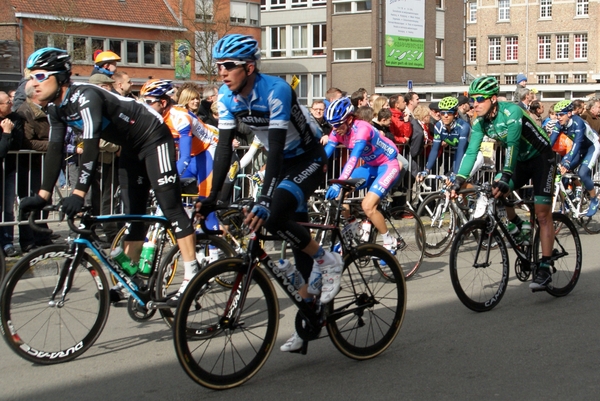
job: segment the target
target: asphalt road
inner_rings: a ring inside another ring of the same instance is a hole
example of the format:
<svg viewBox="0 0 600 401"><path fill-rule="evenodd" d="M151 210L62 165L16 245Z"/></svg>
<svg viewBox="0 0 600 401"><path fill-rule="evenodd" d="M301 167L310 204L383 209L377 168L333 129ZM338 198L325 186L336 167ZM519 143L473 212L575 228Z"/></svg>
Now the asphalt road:
<svg viewBox="0 0 600 401"><path fill-rule="evenodd" d="M277 349L292 332L294 313L288 301L281 298L281 320L277 345L263 369L252 379L241 387L219 392L206 389L192 382L180 367L175 356L171 333L159 318L140 324L131 320L124 307L113 307L103 333L91 349L79 359L62 365L35 366L14 355L3 342L0 346L0 400L161 400L414 400L597 400L600 387L598 372L600 345L597 334L600 320L600 265L596 246L600 237L581 233L584 261L581 278L573 293L564 298L555 298L545 293L532 294L527 283L519 283L512 272L508 290L500 304L490 312L477 314L465 308L455 295L450 282L446 258L427 259L418 275L407 282L408 294L407 312L401 331L391 348L373 360L361 362L348 359L336 350L327 338L310 343L308 355L284 354Z"/></svg>

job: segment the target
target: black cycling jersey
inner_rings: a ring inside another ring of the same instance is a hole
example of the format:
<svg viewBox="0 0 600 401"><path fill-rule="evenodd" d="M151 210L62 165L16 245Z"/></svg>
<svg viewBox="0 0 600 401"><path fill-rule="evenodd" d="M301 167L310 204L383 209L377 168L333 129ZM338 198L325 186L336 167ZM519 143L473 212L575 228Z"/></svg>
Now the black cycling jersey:
<svg viewBox="0 0 600 401"><path fill-rule="evenodd" d="M75 188L86 192L89 187L91 176L98 158L98 144L100 138L139 153L152 148L161 139L155 134L163 123L162 117L151 108L130 98L125 98L94 85L72 83L69 88L66 95L60 104L51 103L47 106L50 125L49 148L60 148L60 152L49 152L44 173L44 183L41 188L51 192L62 164L61 160L52 158L62 155L62 149L66 132L66 127L70 126L82 134L84 152L81 156L80 175Z"/></svg>

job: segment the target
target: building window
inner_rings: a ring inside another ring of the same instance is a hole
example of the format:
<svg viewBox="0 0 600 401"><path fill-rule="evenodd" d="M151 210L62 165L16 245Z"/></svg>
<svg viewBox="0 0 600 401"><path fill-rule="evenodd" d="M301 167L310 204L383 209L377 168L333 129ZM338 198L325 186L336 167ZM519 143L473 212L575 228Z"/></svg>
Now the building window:
<svg viewBox="0 0 600 401"><path fill-rule="evenodd" d="M511 85L516 84L516 75L505 75L504 78L505 81L504 84Z"/></svg>
<svg viewBox="0 0 600 401"><path fill-rule="evenodd" d="M292 0L291 5L292 8L304 8L308 7L308 1L306 0Z"/></svg>
<svg viewBox="0 0 600 401"><path fill-rule="evenodd" d="M268 7L272 10L281 9L285 8L285 6L286 0L265 0L269 3L270 7Z"/></svg>
<svg viewBox="0 0 600 401"><path fill-rule="evenodd" d="M68 47L68 37L67 35L59 34L52 34L51 37L52 44L50 45L53 47L61 49L67 49Z"/></svg>
<svg viewBox="0 0 600 401"><path fill-rule="evenodd" d="M218 72L212 56L212 49L217 41L218 39L218 33L211 31L197 31L195 34L195 48L194 52L195 64L195 71L197 74L210 75L217 75ZM265 43L264 39L262 43Z"/></svg>
<svg viewBox="0 0 600 401"><path fill-rule="evenodd" d="M307 25L302 25L300 26L292 26L292 56L308 56L308 29Z"/></svg>
<svg viewBox="0 0 600 401"><path fill-rule="evenodd" d="M312 99L319 98L323 99L327 90L326 74L313 74Z"/></svg>
<svg viewBox="0 0 600 401"><path fill-rule="evenodd" d="M575 74L574 73L573 78L574 83L587 83L587 74Z"/></svg>
<svg viewBox="0 0 600 401"><path fill-rule="evenodd" d="M141 42L135 41L126 41L126 62L129 64L138 64L139 62L139 43Z"/></svg>
<svg viewBox="0 0 600 401"><path fill-rule="evenodd" d="M510 0L498 0L498 20L501 21L509 21L510 19Z"/></svg>
<svg viewBox="0 0 600 401"><path fill-rule="evenodd" d="M517 61L518 59L518 38L519 37L516 36L512 37L507 37L506 40L506 61Z"/></svg>
<svg viewBox="0 0 600 401"><path fill-rule="evenodd" d="M258 4L252 3L235 2L231 1L230 4L230 19L231 23L240 25L244 25L259 26L259 11L260 9Z"/></svg>
<svg viewBox="0 0 600 401"><path fill-rule="evenodd" d="M568 74L556 74L555 77L556 83L559 84L564 84L568 83Z"/></svg>
<svg viewBox="0 0 600 401"><path fill-rule="evenodd" d="M371 59L371 49L369 48L367 49L344 49L334 50L334 61L366 61Z"/></svg>
<svg viewBox="0 0 600 401"><path fill-rule="evenodd" d="M489 57L488 61L492 62L495 61L500 61L501 59L501 38L497 37L493 38L489 38Z"/></svg>
<svg viewBox="0 0 600 401"><path fill-rule="evenodd" d="M326 24L316 24L312 26L313 35L312 40L312 55L326 55Z"/></svg>
<svg viewBox="0 0 600 401"><path fill-rule="evenodd" d="M567 60L569 57L569 34L560 34L556 36L556 60Z"/></svg>
<svg viewBox="0 0 600 401"><path fill-rule="evenodd" d="M91 50L92 54L97 50L104 50L104 47L105 39L95 38L91 38ZM116 53L120 55L122 53Z"/></svg>
<svg viewBox="0 0 600 401"><path fill-rule="evenodd" d="M476 63L477 61L477 39L475 38L470 38L468 39L469 47L469 62L472 63Z"/></svg>
<svg viewBox="0 0 600 401"><path fill-rule="evenodd" d="M544 19L551 18L552 16L552 0L540 0L540 18Z"/></svg>
<svg viewBox="0 0 600 401"><path fill-rule="evenodd" d="M151 65L156 64L156 43L152 42L143 42L143 63L146 65Z"/></svg>
<svg viewBox="0 0 600 401"><path fill-rule="evenodd" d="M470 23L474 23L477 22L477 4L476 2L472 2L470 3L469 4L469 15L468 20Z"/></svg>
<svg viewBox="0 0 600 401"><path fill-rule="evenodd" d="M286 57L286 27L271 27L271 57Z"/></svg>
<svg viewBox="0 0 600 401"><path fill-rule="evenodd" d="M439 9L444 9L444 1L442 0L436 0L436 8Z"/></svg>
<svg viewBox="0 0 600 401"><path fill-rule="evenodd" d="M588 39L587 41L588 35L586 34L574 34L574 60L586 60L588 52Z"/></svg>
<svg viewBox="0 0 600 401"><path fill-rule="evenodd" d="M109 40L109 50L114 52L122 58L122 61L126 61L125 57L124 56L123 45L123 41L119 40Z"/></svg>
<svg viewBox="0 0 600 401"><path fill-rule="evenodd" d="M73 62L79 62L77 61L83 62L87 61L87 41L85 37L73 37L73 49L71 53Z"/></svg>
<svg viewBox="0 0 600 401"><path fill-rule="evenodd" d="M308 75L304 74L297 74L297 75L299 79L299 83L296 89L297 99L299 103L299 104L304 105L306 106L308 102Z"/></svg>
<svg viewBox="0 0 600 401"><path fill-rule="evenodd" d="M158 44L160 49L159 52L159 64L162 66L171 66L172 64L171 58L172 52L172 47L171 43L165 42L163 42Z"/></svg>
<svg viewBox="0 0 600 401"><path fill-rule="evenodd" d="M325 0L313 0L312 3L312 7L325 6L327 5L327 1Z"/></svg>
<svg viewBox="0 0 600 401"><path fill-rule="evenodd" d="M435 46L435 56L438 58L443 58L444 56L444 40L442 39L436 39Z"/></svg>
<svg viewBox="0 0 600 401"><path fill-rule="evenodd" d="M334 10L334 14L349 13L371 11L372 7L371 0L359 0L355 1L333 1Z"/></svg>
<svg viewBox="0 0 600 401"><path fill-rule="evenodd" d="M213 0L195 0L195 16L196 20L208 21L212 21L214 16L213 7Z"/></svg>
<svg viewBox="0 0 600 401"><path fill-rule="evenodd" d="M551 56L551 39L550 35L539 35L538 38L538 60L550 60Z"/></svg>
<svg viewBox="0 0 600 401"><path fill-rule="evenodd" d="M577 0L576 3L576 16L588 16L589 8L589 0Z"/></svg>
<svg viewBox="0 0 600 401"><path fill-rule="evenodd" d="M537 80L538 84L546 84L550 83L550 75L548 74L538 74L537 76Z"/></svg>

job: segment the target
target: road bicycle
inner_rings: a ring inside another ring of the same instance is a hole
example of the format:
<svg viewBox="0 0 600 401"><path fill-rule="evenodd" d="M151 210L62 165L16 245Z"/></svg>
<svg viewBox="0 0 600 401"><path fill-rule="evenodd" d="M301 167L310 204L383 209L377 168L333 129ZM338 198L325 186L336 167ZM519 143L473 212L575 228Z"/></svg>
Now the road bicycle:
<svg viewBox="0 0 600 401"><path fill-rule="evenodd" d="M78 357L91 347L101 333L108 318L110 302L108 281L104 269L114 276L129 295L127 309L130 316L137 321L149 320L158 309L168 323L174 312L165 303L175 287L172 271L165 268L159 269L163 248L162 243L168 240L164 233L172 226L164 216L141 215L92 216L86 207L77 226L72 218L66 219L70 228L77 235L76 239L68 238L66 244L56 244L43 247L28 254L13 267L4 282L0 296L1 328L3 337L11 349L21 357L33 363L46 365L66 362ZM149 273L128 276L115 261L103 252L101 242L94 229L101 224L112 222L139 222L151 225L158 224L163 227L156 239L156 246ZM199 234L197 238L197 246L216 245L227 256L233 256L234 252L223 239L207 234ZM59 210L60 205L53 205L45 210ZM33 229L39 230L31 217L29 221Z"/></svg>
<svg viewBox="0 0 600 401"><path fill-rule="evenodd" d="M406 307L406 290L404 278L396 259L384 248L376 244L367 243L356 246L343 237L339 228L341 207L339 205L333 224L326 226L310 223L303 224L312 229L327 228L333 232L333 238L340 239L343 251L344 267L340 293L326 305L305 302L287 276L260 246L260 240L273 240L277 237L253 233L246 252L239 257L223 259L209 265L190 282L181 299L174 321L174 340L177 357L186 374L196 382L208 388L221 390L239 386L255 375L267 360L275 344L280 316L278 301L273 282L279 285L298 310L295 320L296 331L304 341L301 352L306 354L309 341L320 338L323 325L337 349L350 358L361 360L375 357L389 347L401 329ZM353 190L364 180L332 180L342 186L342 193ZM389 279L382 278L379 268L385 268ZM374 267L384 261L385 267Z"/></svg>
<svg viewBox="0 0 600 401"><path fill-rule="evenodd" d="M585 231L590 234L596 234L600 233L600 214L597 213L591 217L586 216L590 200L588 191L573 191L569 194L563 182L564 177L572 188L576 188L577 184L581 190L581 183L578 175L570 173L562 175L557 172L555 180L555 188L552 206L553 211L562 213L570 218L584 228ZM593 182L596 194L600 194L600 183ZM558 230L563 227L560 226L556 228Z"/></svg>
<svg viewBox="0 0 600 401"><path fill-rule="evenodd" d="M507 289L510 264L505 240L512 246L517 258L514 265L515 273L518 280L525 282L535 274L541 255L540 232L532 200L519 200L514 202L505 200L495 200L491 194L491 186L485 183L478 191L488 199L485 217L468 222L460 229L453 242L450 254L450 274L453 287L461 302L470 309L479 312L489 311L499 304ZM552 213L555 228L558 224L563 227L555 236L552 255L552 282L545 289L549 294L558 297L567 295L573 290L580 276L582 260L582 248L578 232L572 221L562 213ZM507 229L506 206L518 207L527 204L530 211L529 218L532 229L527 240L520 245Z"/></svg>

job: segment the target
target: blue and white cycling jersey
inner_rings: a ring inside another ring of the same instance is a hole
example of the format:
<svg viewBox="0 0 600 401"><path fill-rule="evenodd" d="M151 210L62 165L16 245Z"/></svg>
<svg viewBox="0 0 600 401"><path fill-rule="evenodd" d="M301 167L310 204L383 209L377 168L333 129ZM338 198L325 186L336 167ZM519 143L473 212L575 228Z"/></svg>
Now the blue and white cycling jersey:
<svg viewBox="0 0 600 401"><path fill-rule="evenodd" d="M234 129L240 121L249 126L268 151L269 147L268 129L281 129L286 131L286 136L284 150L284 158L291 158L302 154L316 146L320 137L319 132L315 130L316 124L311 124L312 117L306 108L298 103L295 93L289 84L279 77L258 74L251 94L246 98L238 94L234 94L226 85L222 85L219 91L218 98L219 122L218 126L219 130Z"/></svg>

